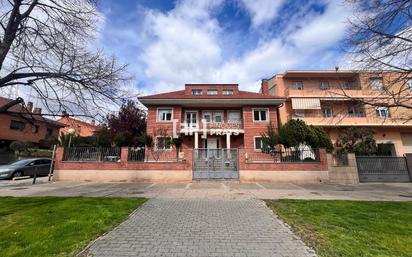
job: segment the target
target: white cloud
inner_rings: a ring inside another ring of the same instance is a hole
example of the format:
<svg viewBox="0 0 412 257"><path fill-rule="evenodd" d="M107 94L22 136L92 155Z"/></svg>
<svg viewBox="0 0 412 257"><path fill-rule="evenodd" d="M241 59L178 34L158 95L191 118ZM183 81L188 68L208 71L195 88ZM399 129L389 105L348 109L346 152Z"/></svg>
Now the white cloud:
<svg viewBox="0 0 412 257"><path fill-rule="evenodd" d="M278 15L278 12L284 2L284 0L241 0L241 1L251 17L253 27L258 27L263 24L272 20Z"/></svg>
<svg viewBox="0 0 412 257"><path fill-rule="evenodd" d="M259 41L257 45L235 58L227 59L223 58L225 49L238 47L236 42L224 37L228 37L223 28L214 16L214 12L221 6L222 1L182 1L177 4L176 8L166 13L147 10L146 15L144 35L148 40L140 59L145 65L145 72L150 93L155 93L182 89L185 83L239 83L242 89L251 90L257 90L260 80L291 68L304 68L306 64L313 66L314 60L318 63L317 67L322 67L321 62L327 62L333 69L334 63L330 64L335 55L325 51L330 48L335 48L344 35L345 26L344 22L349 13L346 9L335 1L330 1L323 13L315 12L306 15L304 19L295 18L281 31L287 31ZM280 2L276 1L276 9L272 1L260 1L260 7L252 16L255 26L261 25L279 15ZM250 13L258 4L249 2ZM309 7L302 7L301 12L307 11ZM267 17L262 18L260 12L266 13Z"/></svg>

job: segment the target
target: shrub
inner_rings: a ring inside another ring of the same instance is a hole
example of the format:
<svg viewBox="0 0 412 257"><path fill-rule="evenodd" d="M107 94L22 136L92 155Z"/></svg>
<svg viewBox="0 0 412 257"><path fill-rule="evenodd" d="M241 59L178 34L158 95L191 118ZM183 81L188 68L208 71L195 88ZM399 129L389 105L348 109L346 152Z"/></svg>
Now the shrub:
<svg viewBox="0 0 412 257"><path fill-rule="evenodd" d="M11 141L9 148L17 154L28 153L28 149L33 145L29 142L17 141L13 141L12 143Z"/></svg>

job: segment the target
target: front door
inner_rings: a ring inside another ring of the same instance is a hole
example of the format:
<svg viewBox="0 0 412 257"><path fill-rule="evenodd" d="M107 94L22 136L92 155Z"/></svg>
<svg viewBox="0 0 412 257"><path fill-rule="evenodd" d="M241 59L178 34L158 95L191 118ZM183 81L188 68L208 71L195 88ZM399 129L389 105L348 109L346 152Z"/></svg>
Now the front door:
<svg viewBox="0 0 412 257"><path fill-rule="evenodd" d="M207 148L193 150L193 179L239 179L238 162L238 149L213 148L209 148L209 138ZM215 141L218 147L219 141L212 140L212 147Z"/></svg>

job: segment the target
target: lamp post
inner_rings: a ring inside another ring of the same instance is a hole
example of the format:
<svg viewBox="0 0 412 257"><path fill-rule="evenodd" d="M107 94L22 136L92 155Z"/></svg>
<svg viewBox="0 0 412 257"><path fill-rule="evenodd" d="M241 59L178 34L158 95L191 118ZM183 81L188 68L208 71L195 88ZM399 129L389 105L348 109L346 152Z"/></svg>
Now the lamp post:
<svg viewBox="0 0 412 257"><path fill-rule="evenodd" d="M70 148L71 144L72 136L75 132L75 129L73 128L69 128L68 131L69 137L69 141L68 148Z"/></svg>

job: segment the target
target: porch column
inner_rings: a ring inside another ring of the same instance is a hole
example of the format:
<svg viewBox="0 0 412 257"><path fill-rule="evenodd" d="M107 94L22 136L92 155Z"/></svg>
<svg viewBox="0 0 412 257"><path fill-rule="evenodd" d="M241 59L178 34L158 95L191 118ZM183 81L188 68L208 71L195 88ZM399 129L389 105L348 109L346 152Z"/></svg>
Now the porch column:
<svg viewBox="0 0 412 257"><path fill-rule="evenodd" d="M227 133L226 136L226 148L229 149L231 148L230 141L230 133Z"/></svg>
<svg viewBox="0 0 412 257"><path fill-rule="evenodd" d="M198 132L195 132L194 135L194 148L197 149L198 147Z"/></svg>

